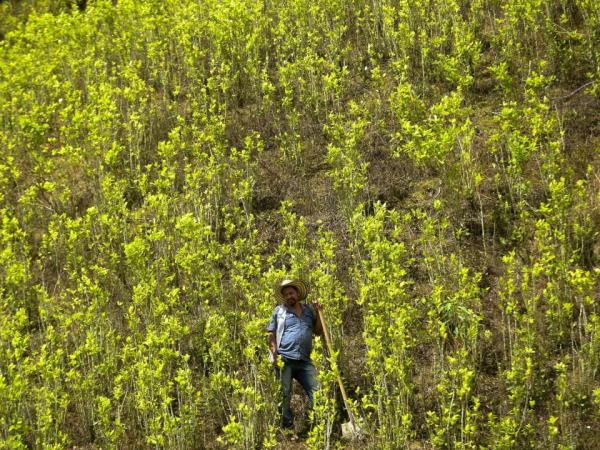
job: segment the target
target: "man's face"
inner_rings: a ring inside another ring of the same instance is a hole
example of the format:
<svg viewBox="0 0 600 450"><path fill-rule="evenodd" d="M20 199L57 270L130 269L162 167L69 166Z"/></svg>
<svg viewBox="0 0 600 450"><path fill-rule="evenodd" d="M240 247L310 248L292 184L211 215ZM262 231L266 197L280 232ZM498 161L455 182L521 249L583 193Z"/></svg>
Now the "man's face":
<svg viewBox="0 0 600 450"><path fill-rule="evenodd" d="M295 306L295 305L299 300L299 296L298 292L296 288L292 286L288 286L288 287L283 288L281 292L284 300L287 306Z"/></svg>

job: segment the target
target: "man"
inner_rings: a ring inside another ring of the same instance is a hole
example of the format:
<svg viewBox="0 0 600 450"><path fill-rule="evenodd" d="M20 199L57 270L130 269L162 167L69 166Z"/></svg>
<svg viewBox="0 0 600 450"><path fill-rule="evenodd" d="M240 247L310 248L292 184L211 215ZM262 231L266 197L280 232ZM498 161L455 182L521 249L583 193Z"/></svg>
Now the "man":
<svg viewBox="0 0 600 450"><path fill-rule="evenodd" d="M314 393L318 388L315 368L311 361L310 356L312 348L312 334L322 335L322 325L317 310L322 309L321 305L316 302L313 308L300 302L306 298L307 292L307 287L305 283L299 280L285 280L276 287L276 295L283 304L276 307L267 328L269 346L277 372L280 377L283 392L282 413L282 427L287 428L293 428L293 416L290 406L292 387L292 379L296 379L301 385L307 394L310 406L312 410Z"/></svg>

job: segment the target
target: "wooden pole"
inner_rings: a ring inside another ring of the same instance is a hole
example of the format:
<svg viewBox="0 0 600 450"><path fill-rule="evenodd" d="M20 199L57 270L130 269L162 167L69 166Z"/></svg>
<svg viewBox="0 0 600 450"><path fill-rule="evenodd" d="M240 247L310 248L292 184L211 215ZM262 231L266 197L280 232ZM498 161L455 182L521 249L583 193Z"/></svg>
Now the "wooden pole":
<svg viewBox="0 0 600 450"><path fill-rule="evenodd" d="M353 414L350 408L348 398L338 369L336 372L336 376L338 383L342 396L345 408L348 414L352 428L353 432L356 432L357 430ZM322 309L316 308L318 312L322 327L325 338L327 348L330 355L332 354L332 347L331 340L327 326L322 313Z"/></svg>

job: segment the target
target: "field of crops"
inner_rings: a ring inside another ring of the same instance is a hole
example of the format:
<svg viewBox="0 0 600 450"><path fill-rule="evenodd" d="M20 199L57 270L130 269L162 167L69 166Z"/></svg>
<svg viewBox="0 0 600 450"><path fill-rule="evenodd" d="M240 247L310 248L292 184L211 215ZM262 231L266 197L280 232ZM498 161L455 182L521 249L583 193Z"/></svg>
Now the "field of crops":
<svg viewBox="0 0 600 450"><path fill-rule="evenodd" d="M21 0L0 1L0 449L287 449L591 449L600 448L600 4L595 0ZM313 354L320 380L310 433L303 444L288 442L278 429L278 383L268 358L265 328L275 305L274 284L286 277L304 277L311 285L310 299L321 299L336 349L331 355L317 338ZM341 372L363 432L362 441L343 441L339 425L347 419L335 380Z"/></svg>

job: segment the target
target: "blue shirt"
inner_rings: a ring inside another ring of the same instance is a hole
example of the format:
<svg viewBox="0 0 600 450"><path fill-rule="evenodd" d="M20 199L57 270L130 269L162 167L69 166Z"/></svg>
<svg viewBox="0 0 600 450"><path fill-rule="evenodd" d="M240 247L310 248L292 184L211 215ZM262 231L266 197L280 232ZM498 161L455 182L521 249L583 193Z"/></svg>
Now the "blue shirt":
<svg viewBox="0 0 600 450"><path fill-rule="evenodd" d="M279 354L288 359L310 361L310 356L312 349L312 336L314 327L316 323L316 317L313 309L304 304L300 304L302 308L302 314L298 316L284 306L280 306L286 309L285 324L278 351ZM277 308L275 308L270 321L267 327L267 331L272 332L276 332L277 326Z"/></svg>

